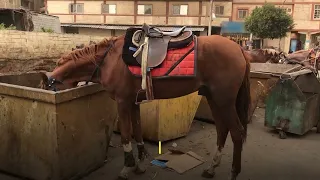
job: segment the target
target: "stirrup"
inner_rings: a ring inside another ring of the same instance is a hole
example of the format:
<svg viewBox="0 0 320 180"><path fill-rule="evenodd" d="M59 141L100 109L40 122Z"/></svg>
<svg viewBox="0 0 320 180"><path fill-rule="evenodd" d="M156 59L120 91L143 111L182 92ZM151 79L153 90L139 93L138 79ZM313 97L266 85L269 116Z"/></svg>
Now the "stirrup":
<svg viewBox="0 0 320 180"><path fill-rule="evenodd" d="M145 99L141 101L138 101L138 97L141 92L144 91L145 91L144 93L146 94L146 91L145 90L141 89L137 92L136 97L135 104L138 105L143 104L154 101L152 100Z"/></svg>

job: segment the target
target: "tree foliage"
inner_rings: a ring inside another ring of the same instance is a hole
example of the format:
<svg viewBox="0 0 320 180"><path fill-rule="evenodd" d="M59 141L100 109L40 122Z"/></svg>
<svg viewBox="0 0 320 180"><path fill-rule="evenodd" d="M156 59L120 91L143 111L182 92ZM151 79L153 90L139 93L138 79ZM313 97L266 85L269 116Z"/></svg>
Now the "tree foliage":
<svg viewBox="0 0 320 180"><path fill-rule="evenodd" d="M248 16L245 20L245 26L246 30L253 34L255 36L261 38L267 38L274 39L281 38L285 37L287 32L289 32L293 29L295 24L294 23L293 18L288 14L287 13L285 9L276 7L274 5L270 4L265 4L261 7L258 7L253 10L250 16Z"/></svg>

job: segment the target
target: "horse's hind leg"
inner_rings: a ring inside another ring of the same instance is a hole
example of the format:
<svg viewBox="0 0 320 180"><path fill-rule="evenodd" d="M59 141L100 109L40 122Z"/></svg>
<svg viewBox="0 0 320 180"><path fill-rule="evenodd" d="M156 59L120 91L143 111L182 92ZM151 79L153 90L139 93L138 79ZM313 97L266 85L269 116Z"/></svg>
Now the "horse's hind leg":
<svg viewBox="0 0 320 180"><path fill-rule="evenodd" d="M233 159L231 175L231 180L236 180L237 176L240 174L241 170L241 166L242 150L245 136L243 132L244 132L244 129L240 122L237 112L235 108L231 108L229 114L231 122L230 131L230 132L234 146L233 151Z"/></svg>
<svg viewBox="0 0 320 180"><path fill-rule="evenodd" d="M233 151L233 160L231 174L231 180L236 180L236 179L239 173L240 175L241 169L241 163L242 149L245 132L244 128L240 122L236 108L234 104L230 104L226 106L225 105L222 109L221 107L219 113L223 119L223 124L225 124L228 128L230 132L234 146Z"/></svg>
<svg viewBox="0 0 320 180"><path fill-rule="evenodd" d="M124 151L124 166L119 175L119 179L128 179L129 172L131 172L134 168L136 164L132 149L131 140L131 130L130 132L131 127L132 107L132 103L128 102L118 102L118 112L120 125L121 139Z"/></svg>
<svg viewBox="0 0 320 180"><path fill-rule="evenodd" d="M208 168L203 171L202 176L207 178L211 178L214 177L215 173L215 168L216 168L220 165L222 156L222 151L224 147L228 133L228 127L223 123L223 119L220 117L218 112L220 111L219 108L210 97L207 97L207 100L211 110L212 114L214 118L216 127L217 135L217 146L214 154L212 158L212 161Z"/></svg>
<svg viewBox="0 0 320 180"><path fill-rule="evenodd" d="M143 163L144 163L145 158L147 158L149 154L146 149L144 145L142 134L141 120L140 117L140 106L135 104L133 104L132 113L132 118L131 118L134 136L137 143L138 155L138 162L137 167L135 172L139 174L144 173L146 170Z"/></svg>

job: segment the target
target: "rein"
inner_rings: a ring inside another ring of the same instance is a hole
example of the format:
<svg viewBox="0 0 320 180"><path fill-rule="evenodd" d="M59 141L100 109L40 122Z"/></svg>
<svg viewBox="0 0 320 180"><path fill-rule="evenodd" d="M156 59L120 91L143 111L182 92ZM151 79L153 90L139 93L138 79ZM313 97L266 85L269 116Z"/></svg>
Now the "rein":
<svg viewBox="0 0 320 180"><path fill-rule="evenodd" d="M104 60L106 57L108 53L113 46L113 42L111 45L110 43L104 54L102 59L98 65L97 64L93 72L92 73L91 77L89 81L86 81L86 85L88 85L88 84L93 78L96 73L99 72L100 68L104 61Z"/></svg>
<svg viewBox="0 0 320 180"><path fill-rule="evenodd" d="M112 43L107 43L109 44L104 54L103 55L102 59L99 63L98 65L94 63L96 66L93 72L92 73L91 77L88 81L87 80L85 84L88 85L89 82L92 81L92 80L97 72L99 72L100 68L104 61L110 50L114 45L114 44L113 40ZM53 91L57 91L59 89L55 87L54 84L59 83L59 84L63 84L63 80L58 80L54 78L50 77L48 79L48 85Z"/></svg>

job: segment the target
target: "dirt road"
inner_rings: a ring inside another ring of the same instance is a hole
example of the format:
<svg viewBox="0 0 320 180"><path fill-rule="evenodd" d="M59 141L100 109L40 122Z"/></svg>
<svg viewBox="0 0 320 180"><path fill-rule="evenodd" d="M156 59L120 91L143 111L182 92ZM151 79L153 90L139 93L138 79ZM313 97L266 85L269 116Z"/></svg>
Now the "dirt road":
<svg viewBox="0 0 320 180"><path fill-rule="evenodd" d="M256 117L254 118L253 123L249 125L248 138L243 151L243 159L242 172L238 179L241 180L320 180L320 134L316 134L314 130L304 136L288 135L288 139L284 140L279 139L277 133L269 130L263 126L264 114L264 109L258 109L255 113ZM214 125L196 121L194 121L191 131L187 137L176 140L163 144L163 153L174 141L181 148L190 149L210 161L210 152L214 147L216 140L216 134ZM115 180L123 165L123 152L120 146L120 138L118 134L113 137L113 144L119 147L114 148L110 148L109 157L107 164L101 168L82 179L84 180ZM147 172L141 176L132 175L130 180L179 180L189 180L204 179L200 176L203 169L207 166L209 162L206 163L191 170L182 175L173 172L149 165ZM226 180L229 174L231 168L232 154L232 142L229 135L222 160L221 166L217 168L215 180ZM157 156L157 145L147 144L149 151L153 156ZM10 178L0 175L0 180L17 180L14 178Z"/></svg>

